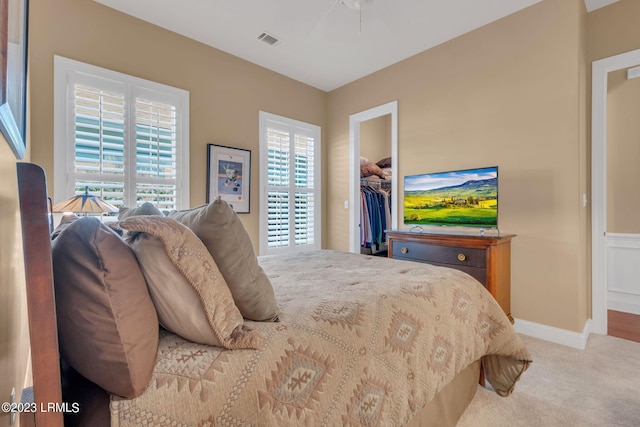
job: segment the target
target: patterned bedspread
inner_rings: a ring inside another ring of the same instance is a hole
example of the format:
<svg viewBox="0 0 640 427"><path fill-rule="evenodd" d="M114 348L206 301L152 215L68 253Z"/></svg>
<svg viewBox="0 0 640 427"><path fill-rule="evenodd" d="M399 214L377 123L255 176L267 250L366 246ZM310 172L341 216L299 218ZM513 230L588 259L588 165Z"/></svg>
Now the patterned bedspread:
<svg viewBox="0 0 640 427"><path fill-rule="evenodd" d="M278 323L247 322L263 334L266 344L262 350L227 350L190 343L170 333L161 333L157 364L151 383L141 396L130 400L111 398L112 426L149 425L194 426L386 426L403 425L458 373L474 361L482 358L487 379L500 395L508 395L532 359L497 303L475 279L455 270L411 262L331 251L311 251L294 255L260 257L260 263L273 283L282 314Z"/></svg>

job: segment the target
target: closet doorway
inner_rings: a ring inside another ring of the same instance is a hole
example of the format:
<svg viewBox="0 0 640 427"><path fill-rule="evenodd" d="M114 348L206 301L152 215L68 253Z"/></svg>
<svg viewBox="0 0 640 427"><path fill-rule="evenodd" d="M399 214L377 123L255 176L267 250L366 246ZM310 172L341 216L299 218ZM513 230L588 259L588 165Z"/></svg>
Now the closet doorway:
<svg viewBox="0 0 640 427"><path fill-rule="evenodd" d="M360 157L367 154L361 150L367 146L362 136L368 133L369 127L377 127L382 122L384 127L388 125L390 129L390 150L388 155L391 159L391 182L390 186L391 196L391 223L386 227L396 229L398 225L398 211L397 207L398 189L398 139L397 100L351 115L349 122L350 159L350 187L349 208L350 234L349 243L350 253L360 253L360 217L361 209L360 186ZM377 157L381 157L381 152L372 148L372 154ZM368 159L375 163L382 159ZM369 122L381 118L381 121ZM388 115L388 123L386 118Z"/></svg>

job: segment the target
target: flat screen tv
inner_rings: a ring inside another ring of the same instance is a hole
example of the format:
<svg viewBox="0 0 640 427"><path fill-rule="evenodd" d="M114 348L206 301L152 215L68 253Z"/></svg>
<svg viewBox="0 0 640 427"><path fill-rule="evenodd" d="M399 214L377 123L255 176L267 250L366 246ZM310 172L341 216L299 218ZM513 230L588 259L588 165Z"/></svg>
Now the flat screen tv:
<svg viewBox="0 0 640 427"><path fill-rule="evenodd" d="M408 225L454 226L490 228L498 228L498 166L491 167L405 176L404 181L404 223Z"/></svg>

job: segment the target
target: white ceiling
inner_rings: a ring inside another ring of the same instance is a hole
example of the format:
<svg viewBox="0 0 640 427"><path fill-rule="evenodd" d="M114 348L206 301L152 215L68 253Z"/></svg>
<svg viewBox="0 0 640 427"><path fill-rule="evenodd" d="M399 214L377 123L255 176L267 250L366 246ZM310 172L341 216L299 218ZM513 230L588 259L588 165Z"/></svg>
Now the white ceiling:
<svg viewBox="0 0 640 427"><path fill-rule="evenodd" d="M179 0L94 0L105 5L211 46L322 90L329 91L404 59L534 4L541 0ZM618 0L584 0L588 12ZM257 38L263 31L275 37L280 41L272 47ZM361 11L350 9L343 2L367 1Z"/></svg>

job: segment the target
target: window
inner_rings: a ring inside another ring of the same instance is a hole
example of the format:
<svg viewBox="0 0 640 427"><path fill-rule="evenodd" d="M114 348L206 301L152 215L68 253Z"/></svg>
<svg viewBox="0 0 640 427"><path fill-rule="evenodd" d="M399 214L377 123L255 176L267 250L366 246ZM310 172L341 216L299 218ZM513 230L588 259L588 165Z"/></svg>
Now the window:
<svg viewBox="0 0 640 427"><path fill-rule="evenodd" d="M320 127L263 112L260 112L260 180L261 184L260 205L260 246L261 254L269 254L302 250L321 248L320 229L321 202L320 183Z"/></svg>
<svg viewBox="0 0 640 427"><path fill-rule="evenodd" d="M166 210L187 208L189 195L188 162L188 112L189 94L185 91L56 56L54 70L55 133L54 140L54 195L57 201L83 193L87 187L89 192L118 207L123 206L134 207L148 201Z"/></svg>

